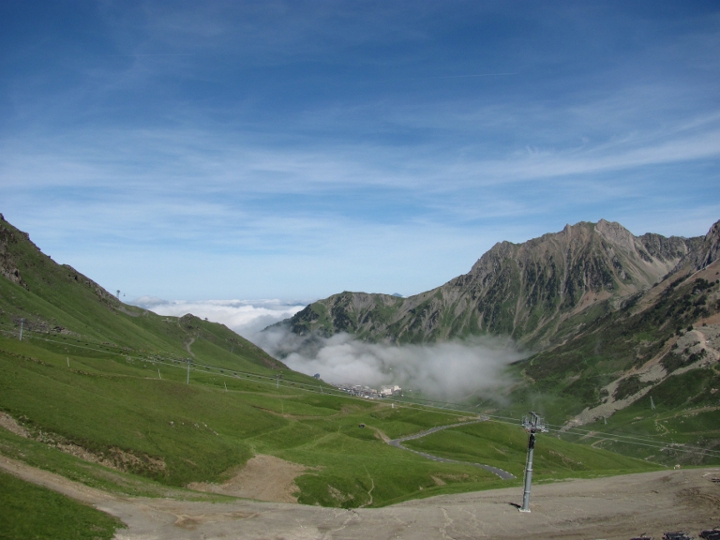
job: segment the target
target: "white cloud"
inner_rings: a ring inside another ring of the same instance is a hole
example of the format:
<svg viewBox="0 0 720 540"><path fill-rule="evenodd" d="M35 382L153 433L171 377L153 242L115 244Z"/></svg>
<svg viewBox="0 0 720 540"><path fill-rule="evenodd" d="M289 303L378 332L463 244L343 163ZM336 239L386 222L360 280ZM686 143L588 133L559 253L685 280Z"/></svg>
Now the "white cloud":
<svg viewBox="0 0 720 540"><path fill-rule="evenodd" d="M406 390L420 391L425 398L448 400L480 396L502 399L502 391L513 382L508 376L505 369L508 364L527 356L510 339L489 337L425 345L394 345L365 343L345 334L339 334L327 339L315 338L311 340L295 335L280 327L264 330L270 325L290 317L304 308L304 304L282 302L278 300L239 300L171 301L145 296L130 302L159 314L179 317L188 313L223 324L260 346L294 370L311 375L319 373L325 381L338 384L360 384L378 388L383 385L398 384Z"/></svg>
<svg viewBox="0 0 720 540"><path fill-rule="evenodd" d="M148 309L160 315L180 317L189 313L201 318L206 318L211 321L223 324L247 339L251 339L260 331L266 327L277 322L290 317L306 306L299 304L289 304L276 300L245 300L167 301L159 298L145 296L132 300L132 304Z"/></svg>

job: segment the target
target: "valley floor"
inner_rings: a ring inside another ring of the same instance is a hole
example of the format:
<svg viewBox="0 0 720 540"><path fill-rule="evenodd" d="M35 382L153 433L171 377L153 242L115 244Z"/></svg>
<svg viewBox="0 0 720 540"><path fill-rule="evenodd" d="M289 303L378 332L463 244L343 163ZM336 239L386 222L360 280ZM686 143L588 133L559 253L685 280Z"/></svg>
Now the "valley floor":
<svg viewBox="0 0 720 540"><path fill-rule="evenodd" d="M427 498L378 509L343 510L302 505L241 500L219 503L185 501L165 498L134 498L115 496L71 481L63 477L28 466L20 462L0 457L0 468L26 480L45 486L92 505L121 519L129 528L117 531L116 540L283 539L331 540L372 538L377 539L510 539L523 538L564 539L598 538L627 540L642 533L661 539L663 532L682 530L696 536L701 530L720 526L720 468L663 471L589 480L575 480L534 486L531 501L532 514L522 514L517 511L517 503L521 502L521 487Z"/></svg>

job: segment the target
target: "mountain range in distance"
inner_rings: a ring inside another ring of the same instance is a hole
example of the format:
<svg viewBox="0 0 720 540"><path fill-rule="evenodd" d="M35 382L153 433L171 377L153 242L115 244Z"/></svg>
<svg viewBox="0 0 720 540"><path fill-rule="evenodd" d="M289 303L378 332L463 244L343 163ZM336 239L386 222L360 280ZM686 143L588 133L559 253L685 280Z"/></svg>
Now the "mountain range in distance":
<svg viewBox="0 0 720 540"><path fill-rule="evenodd" d="M545 348L567 338L568 321L589 310L600 314L616 310L625 298L649 289L677 269L678 265L689 256L696 258L707 240L703 238L666 237L650 233L637 237L617 223L600 220L597 224L583 222L520 244L499 242L479 259L469 272L429 291L407 297L393 295L344 292L313 303L286 322L295 334L305 335L316 333L326 337L344 331L369 341L387 341L395 343L424 343L482 334L511 336L518 342L532 347ZM717 236L717 224L708 234Z"/></svg>
<svg viewBox="0 0 720 540"><path fill-rule="evenodd" d="M605 424L610 416L618 423L646 422L645 427L633 427L650 435L657 433L656 411L665 410L674 423L683 415L695 415L696 431L686 433L683 440L702 441L709 449L720 445L720 313L720 222L716 222L704 237L685 238L648 233L637 237L618 223L601 220L597 223L582 222L519 244L500 242L483 255L469 272L427 292L403 298L382 294L343 292L313 303L291 318L276 324L311 343L343 332L365 342L401 345L461 341L474 336L508 336L528 351L528 358L514 363L510 368L518 381L509 392L510 409L519 412L534 407L566 426ZM477 396L477 406L490 404Z"/></svg>

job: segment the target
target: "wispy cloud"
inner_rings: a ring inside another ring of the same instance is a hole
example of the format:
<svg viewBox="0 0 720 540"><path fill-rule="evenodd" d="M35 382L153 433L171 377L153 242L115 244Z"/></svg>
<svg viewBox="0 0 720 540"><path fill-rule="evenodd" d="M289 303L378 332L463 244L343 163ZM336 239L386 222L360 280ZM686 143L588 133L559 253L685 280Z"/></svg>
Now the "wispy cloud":
<svg viewBox="0 0 720 540"><path fill-rule="evenodd" d="M592 180L592 174L718 158L720 154L720 109L700 118L680 117L671 124L644 130L640 124L625 133L611 132L593 142L583 138L583 126L578 126L574 140L559 146L494 146L490 149L465 145L454 150L424 142L413 146L389 147L369 142L352 145L306 138L305 143L288 148L257 145L244 136L193 129L102 131L68 133L65 141L35 133L3 142L4 157L0 162L8 187L31 189L62 187L111 190L121 180L122 191L144 190L149 196L187 196L197 190L199 178L203 183L202 195L209 196L230 192L241 194L319 194L355 188L383 188L405 190L420 200L424 193L450 192L500 184L561 178L570 175ZM526 125L522 136L528 140L543 141L537 133L544 128L536 124L535 133ZM521 110L506 115L523 116L527 111ZM593 117L602 118L605 112L601 108ZM556 116L564 114L559 110L551 113Z"/></svg>
<svg viewBox="0 0 720 540"><path fill-rule="evenodd" d="M521 241L581 220L614 219L643 231L660 225L666 234L703 234L712 221L719 195L720 121L716 76L720 55L717 9L679 4L665 9L609 7L599 1L574 7L526 2L519 11L499 2L467 2L450 9L436 2L354 3L270 2L160 3L151 0L135 6L107 3L44 19L45 12L0 15L0 28L9 36L0 65L0 116L0 180L6 217L31 233L51 255L85 266L100 283L173 298L276 296L269 288L274 279L286 298L318 296L331 287L410 293L458 275L497 240ZM99 28L93 37L78 28ZM217 277L198 281L195 272ZM694 217L667 220L668 214Z"/></svg>

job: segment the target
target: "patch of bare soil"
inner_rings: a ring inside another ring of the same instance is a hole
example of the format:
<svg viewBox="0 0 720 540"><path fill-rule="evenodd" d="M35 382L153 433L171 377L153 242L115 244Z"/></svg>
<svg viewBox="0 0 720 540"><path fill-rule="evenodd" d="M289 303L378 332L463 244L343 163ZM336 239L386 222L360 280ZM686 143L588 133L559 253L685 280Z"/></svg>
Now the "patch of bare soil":
<svg viewBox="0 0 720 540"><path fill-rule="evenodd" d="M89 462L96 463L121 471L136 472L143 470L161 472L167 468L163 458L154 458L145 454L137 455L116 447L109 448L105 454L95 453L83 447L73 443L58 435L47 431L40 431L33 433L21 425L11 416L6 413L0 412L0 427L22 437L31 439L54 447L61 451Z"/></svg>
<svg viewBox="0 0 720 540"><path fill-rule="evenodd" d="M25 438L29 438L30 434L28 430L22 426L12 417L6 413L0 411L0 427L4 428L9 431L17 435Z"/></svg>
<svg viewBox="0 0 720 540"><path fill-rule="evenodd" d="M248 461L246 465L229 480L222 484L202 483L191 483L187 487L195 490L264 501L297 503L297 498L293 495L298 489L295 483L295 478L306 472L306 467L268 455L257 455Z"/></svg>
<svg viewBox="0 0 720 540"><path fill-rule="evenodd" d="M376 438L377 438L381 440L386 443L389 443L391 439L384 432L379 429L372 426L367 426L371 429L374 430Z"/></svg>

